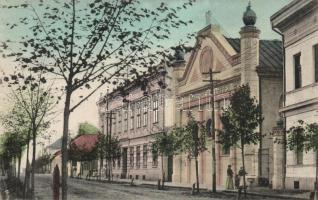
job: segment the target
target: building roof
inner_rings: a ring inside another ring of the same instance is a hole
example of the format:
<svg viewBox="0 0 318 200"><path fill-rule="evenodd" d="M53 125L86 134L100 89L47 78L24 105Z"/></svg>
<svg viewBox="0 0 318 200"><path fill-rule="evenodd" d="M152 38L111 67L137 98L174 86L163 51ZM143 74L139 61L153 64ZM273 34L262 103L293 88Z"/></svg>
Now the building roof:
<svg viewBox="0 0 318 200"><path fill-rule="evenodd" d="M62 143L62 137L58 139L47 147L48 148L52 150L54 150L61 149Z"/></svg>
<svg viewBox="0 0 318 200"><path fill-rule="evenodd" d="M283 67L283 55L282 42L278 40L260 40L260 53L260 66L259 66L262 70L267 71L282 71ZM226 39L236 52L240 53L240 39L238 38L226 38Z"/></svg>
<svg viewBox="0 0 318 200"><path fill-rule="evenodd" d="M89 152L93 151L97 144L98 140L98 134L90 134L88 135L81 135L77 137L71 142L71 146L76 148L76 150L78 150L82 152L91 153Z"/></svg>

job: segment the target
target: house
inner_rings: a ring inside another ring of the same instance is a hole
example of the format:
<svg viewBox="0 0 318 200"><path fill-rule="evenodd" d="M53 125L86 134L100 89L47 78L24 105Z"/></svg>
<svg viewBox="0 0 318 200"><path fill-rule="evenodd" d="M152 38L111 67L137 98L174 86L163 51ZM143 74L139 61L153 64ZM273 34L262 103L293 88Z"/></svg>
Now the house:
<svg viewBox="0 0 318 200"><path fill-rule="evenodd" d="M92 172L98 172L99 168L98 155L97 150L97 146L99 138L99 134L88 134L86 135L80 135L76 137L71 141L70 146L69 154L70 166L70 176L73 177L78 177L87 178L92 175L93 175Z"/></svg>
<svg viewBox="0 0 318 200"><path fill-rule="evenodd" d="M282 35L284 43L284 58L285 62L284 73L284 90L283 103L280 111L284 119L285 130L287 130L296 124L299 119L309 123L317 122L318 118L318 63L318 0L294 0L277 12L271 18L272 28ZM286 176L285 181L285 185L286 189L291 189L312 190L314 187L316 170L315 157L315 152L311 151L307 152L299 151L287 151L286 158L282 160L282 165L286 166L286 171L280 171ZM277 185L277 189L283 187L283 181ZM283 153L282 157L286 156Z"/></svg>

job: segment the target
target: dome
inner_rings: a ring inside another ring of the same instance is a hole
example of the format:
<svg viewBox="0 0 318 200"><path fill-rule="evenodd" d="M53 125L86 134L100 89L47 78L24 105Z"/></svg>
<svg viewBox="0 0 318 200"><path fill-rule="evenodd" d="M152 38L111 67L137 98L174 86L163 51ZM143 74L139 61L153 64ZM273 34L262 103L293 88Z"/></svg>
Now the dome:
<svg viewBox="0 0 318 200"><path fill-rule="evenodd" d="M255 25L257 17L256 18L256 14L251 8L251 4L249 1L249 5L247 7L245 12L244 13L243 17L243 21L246 26L251 26Z"/></svg>

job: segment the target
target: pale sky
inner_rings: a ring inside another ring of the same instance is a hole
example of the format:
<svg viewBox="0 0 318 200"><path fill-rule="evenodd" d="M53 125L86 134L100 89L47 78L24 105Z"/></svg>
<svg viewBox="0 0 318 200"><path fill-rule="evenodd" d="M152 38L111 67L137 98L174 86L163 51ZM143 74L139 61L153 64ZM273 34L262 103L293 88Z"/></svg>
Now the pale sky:
<svg viewBox="0 0 318 200"><path fill-rule="evenodd" d="M185 28L182 28L175 32L174 32L171 40L167 41L165 45L171 46L177 44L181 38L185 37L186 33L198 31L206 26L205 17L205 12L211 10L213 18L212 23L218 23L222 28L225 35L232 37L239 37L240 28L243 26L242 17L248 3L248 0L197 0L197 3L189 9L181 13L178 15L186 20L191 19L194 23ZM261 31L260 37L263 39L280 39L280 36L273 32L270 25L270 16L292 0L252 0L252 9L257 13L257 21L256 25ZM98 115L96 102L102 92L105 94L106 86L91 97L88 101L84 103L71 115L70 122L70 128L71 132L75 133L80 122L86 121L98 126ZM12 40L19 40L19 31L29 31L24 29L22 27L13 31L9 29L5 26L5 22L17 19L17 15L20 17L29 13L23 11L14 13L13 10L0 10L0 40L4 41L10 38ZM56 118L56 122L51 128L57 133L53 135L51 143L52 142L62 135L62 114L63 104L61 104L56 108L62 113ZM8 73L14 64L12 61L0 58L0 73L4 72ZM163 1L161 0L141 0L146 7L153 7ZM7 90L2 84L0 87L0 102L4 101ZM172 6L180 4L181 0L162 0L168 3L168 6ZM5 109L5 106L2 102L0 105L0 111ZM1 0L1 2L17 2L17 0L12 1L6 0ZM0 128L0 133L4 131Z"/></svg>

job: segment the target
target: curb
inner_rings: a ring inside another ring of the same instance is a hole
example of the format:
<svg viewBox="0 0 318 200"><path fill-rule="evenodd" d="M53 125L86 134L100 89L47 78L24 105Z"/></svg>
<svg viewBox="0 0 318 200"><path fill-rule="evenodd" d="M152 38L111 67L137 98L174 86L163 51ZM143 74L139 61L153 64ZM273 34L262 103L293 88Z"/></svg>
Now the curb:
<svg viewBox="0 0 318 200"><path fill-rule="evenodd" d="M287 199L300 200L308 200L309 198L296 197L284 195L265 194L261 193L253 192L248 192L248 190L246 194L252 196L264 197L273 198ZM130 185L130 183L125 181L113 181L109 182L106 180L94 180L76 179L83 182L86 181L92 181L102 183L119 184L126 185ZM187 191L191 191L192 188L191 187L183 186L177 186L165 185L166 188L178 190L182 189L183 190ZM157 188L157 186L156 184L146 183L137 183L135 182L133 186L138 186L150 188ZM237 195L237 191L227 190L220 190L217 192L222 193L226 194L224 195L229 195L229 194L233 195ZM207 188L200 188L200 191L210 192L209 191Z"/></svg>
<svg viewBox="0 0 318 200"><path fill-rule="evenodd" d="M256 196L265 197L274 198L287 199L302 200L308 200L309 198L296 197L284 195L277 195L269 194L265 194L254 192L246 192L247 195ZM225 190L222 192L226 193L230 193L234 194L238 193L235 191Z"/></svg>

